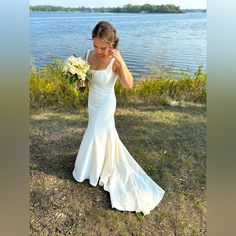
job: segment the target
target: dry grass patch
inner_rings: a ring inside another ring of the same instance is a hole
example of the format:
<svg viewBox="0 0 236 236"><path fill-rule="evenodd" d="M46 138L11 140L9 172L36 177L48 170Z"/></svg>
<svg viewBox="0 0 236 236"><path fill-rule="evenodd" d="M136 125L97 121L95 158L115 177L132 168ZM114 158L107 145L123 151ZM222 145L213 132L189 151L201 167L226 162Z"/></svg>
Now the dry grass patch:
<svg viewBox="0 0 236 236"><path fill-rule="evenodd" d="M175 107L160 105L146 105L142 104L128 107L118 107L116 113L116 127L121 139L131 154L153 180L166 190L166 194L161 203L149 215L145 216L131 212L124 212L111 208L109 193L103 190L101 186L94 187L89 184L87 180L82 183L77 183L72 176L73 165L86 127L88 117L86 108L68 111L55 109L47 109L31 110L30 145L30 235L99 235L103 236L120 235L161 235L165 236L184 235L206 235L206 106L192 103L185 103Z"/></svg>

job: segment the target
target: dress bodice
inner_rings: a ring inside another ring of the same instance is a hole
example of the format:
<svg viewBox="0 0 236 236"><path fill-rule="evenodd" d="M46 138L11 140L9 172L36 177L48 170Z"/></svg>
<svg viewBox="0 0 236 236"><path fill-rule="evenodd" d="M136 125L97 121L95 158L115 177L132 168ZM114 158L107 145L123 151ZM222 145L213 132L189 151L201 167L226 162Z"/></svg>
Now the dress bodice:
<svg viewBox="0 0 236 236"><path fill-rule="evenodd" d="M114 56L109 63L106 69L100 70L96 70L90 69L91 74L92 72L92 77L90 82L89 84L89 89L96 88L104 90L113 90L117 78L117 74L113 72L112 67L115 60ZM86 56L86 60L88 63L88 58L90 50L88 50Z"/></svg>

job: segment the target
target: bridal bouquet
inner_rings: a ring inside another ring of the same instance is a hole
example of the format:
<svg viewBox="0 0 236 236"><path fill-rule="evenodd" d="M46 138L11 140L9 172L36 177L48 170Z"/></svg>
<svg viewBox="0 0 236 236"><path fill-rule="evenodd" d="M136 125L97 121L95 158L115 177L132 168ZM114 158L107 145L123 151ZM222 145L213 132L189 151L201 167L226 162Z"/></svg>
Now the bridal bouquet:
<svg viewBox="0 0 236 236"><path fill-rule="evenodd" d="M77 57L74 55L73 55L68 58L67 58L63 67L63 72L65 76L66 79L69 79L70 84L77 82L79 85L79 87L85 87L85 80L87 80L91 79L91 75L90 70L89 72L90 67L89 63L85 61L79 57Z"/></svg>

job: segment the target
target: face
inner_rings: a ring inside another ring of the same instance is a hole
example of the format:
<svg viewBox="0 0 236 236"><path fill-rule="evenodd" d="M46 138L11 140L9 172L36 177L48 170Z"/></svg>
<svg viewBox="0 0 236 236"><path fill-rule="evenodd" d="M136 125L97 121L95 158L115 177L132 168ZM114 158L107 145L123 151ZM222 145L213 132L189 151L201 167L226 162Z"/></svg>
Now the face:
<svg viewBox="0 0 236 236"><path fill-rule="evenodd" d="M107 57L109 55L109 51L112 47L106 42L102 40L97 37L96 36L93 40L94 51L96 55L96 56L101 57Z"/></svg>

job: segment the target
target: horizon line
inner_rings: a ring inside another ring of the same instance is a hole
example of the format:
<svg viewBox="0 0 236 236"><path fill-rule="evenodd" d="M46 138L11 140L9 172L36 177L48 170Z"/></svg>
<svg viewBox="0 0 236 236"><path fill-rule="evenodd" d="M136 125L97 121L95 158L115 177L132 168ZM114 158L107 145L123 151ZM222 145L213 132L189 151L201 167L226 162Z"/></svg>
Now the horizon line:
<svg viewBox="0 0 236 236"><path fill-rule="evenodd" d="M80 6L74 7L76 6L71 7L73 6L69 6L53 5L44 4L40 4L38 5L28 5L31 6L47 6L62 7L67 8L65 7L74 8L82 7L91 8L112 8L123 7L127 5L128 5L128 4L120 6L116 6L114 7L110 6L104 7L105 6L94 7L84 6ZM182 10L207 10L207 8L180 8L181 7L173 4L159 4L161 5L155 4L151 4L149 5L154 5L158 6L163 5L173 5L177 7L178 7ZM146 4L139 4L135 6L141 6ZM132 5L134 4L129 4Z"/></svg>

